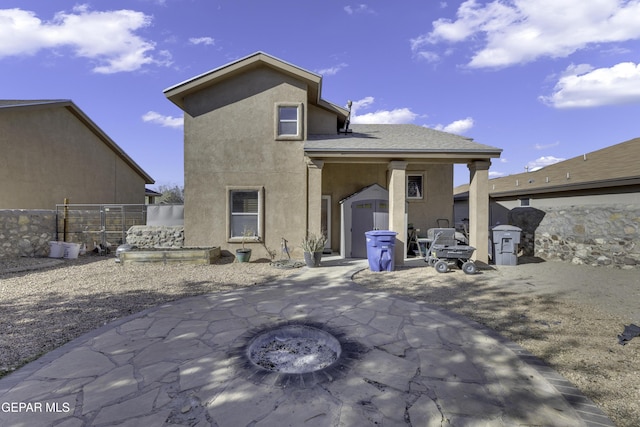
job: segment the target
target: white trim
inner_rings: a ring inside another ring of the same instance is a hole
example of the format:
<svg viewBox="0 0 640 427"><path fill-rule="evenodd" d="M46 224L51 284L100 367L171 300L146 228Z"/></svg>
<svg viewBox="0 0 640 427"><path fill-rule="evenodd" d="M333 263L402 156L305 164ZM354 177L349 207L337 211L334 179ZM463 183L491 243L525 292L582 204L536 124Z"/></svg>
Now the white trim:
<svg viewBox="0 0 640 427"><path fill-rule="evenodd" d="M231 193L235 191L255 191L258 195L258 210L257 214L247 214L237 213L236 216L251 215L257 215L257 230L255 230L255 238L244 242L261 242L264 235L264 186L226 186L226 230L227 242L234 243L238 243L242 242L243 238L242 236L231 236L232 231L231 216L232 218Z"/></svg>
<svg viewBox="0 0 640 427"><path fill-rule="evenodd" d="M303 103L277 102L275 105L274 119L275 117L275 127L274 131L276 140L303 140L303 116L302 112L303 108ZM280 123L293 123L293 120L280 120L280 108L296 108L297 114L295 122L296 122L296 134L280 134Z"/></svg>
<svg viewBox="0 0 640 427"><path fill-rule="evenodd" d="M424 183L424 174L420 173L406 173L406 191L407 197L406 195L407 200L420 200L424 199L424 190L425 186ZM419 194L416 196L410 196L409 185L409 181L410 177L420 177L420 186L417 190Z"/></svg>

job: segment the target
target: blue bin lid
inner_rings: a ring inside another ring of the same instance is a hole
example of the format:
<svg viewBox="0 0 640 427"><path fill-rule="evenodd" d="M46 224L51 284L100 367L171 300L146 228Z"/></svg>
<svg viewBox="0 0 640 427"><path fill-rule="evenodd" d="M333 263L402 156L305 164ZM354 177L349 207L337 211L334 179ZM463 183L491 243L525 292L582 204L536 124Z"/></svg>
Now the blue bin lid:
<svg viewBox="0 0 640 427"><path fill-rule="evenodd" d="M365 232L366 237L367 236L395 236L399 233L389 230L374 230Z"/></svg>

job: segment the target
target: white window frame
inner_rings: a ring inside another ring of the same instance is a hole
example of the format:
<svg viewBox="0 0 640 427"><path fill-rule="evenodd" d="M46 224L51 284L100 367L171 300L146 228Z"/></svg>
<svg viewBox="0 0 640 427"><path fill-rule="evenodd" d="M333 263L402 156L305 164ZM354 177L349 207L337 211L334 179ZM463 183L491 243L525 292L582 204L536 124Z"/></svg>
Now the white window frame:
<svg viewBox="0 0 640 427"><path fill-rule="evenodd" d="M407 197L405 197L409 200L420 200L424 199L424 174L407 173L406 184L406 193ZM420 186L418 189L419 194L416 196L410 196L410 192L409 188L410 184L410 178L412 177L419 177L420 179Z"/></svg>
<svg viewBox="0 0 640 427"><path fill-rule="evenodd" d="M303 107L303 103L292 103L280 102L275 104L275 140L303 140L303 118L302 113ZM281 119L280 114L282 108L295 108L297 112L295 121L296 125L296 134L280 134L280 127L281 123L293 123L295 120L285 119Z"/></svg>
<svg viewBox="0 0 640 427"><path fill-rule="evenodd" d="M226 229L227 241L231 243L241 243L243 239L243 235L232 235L233 231L233 224L232 217L237 216L242 216L255 215L257 218L257 230L254 230L254 236L245 239L245 243L250 242L261 242L264 228L264 187L260 186L228 186L226 190L227 195L226 218ZM258 213L236 213L232 212L232 194L239 191L246 192L256 192L258 196Z"/></svg>

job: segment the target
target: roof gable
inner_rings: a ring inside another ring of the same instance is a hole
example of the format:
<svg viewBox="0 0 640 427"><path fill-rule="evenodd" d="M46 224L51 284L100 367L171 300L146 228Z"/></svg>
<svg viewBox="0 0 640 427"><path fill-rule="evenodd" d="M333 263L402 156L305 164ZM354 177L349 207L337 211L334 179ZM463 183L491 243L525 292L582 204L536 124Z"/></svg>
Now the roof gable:
<svg viewBox="0 0 640 427"><path fill-rule="evenodd" d="M146 184L151 184L155 183L152 177L147 174L134 160L127 155L121 147L120 147L81 110L70 100L0 100L0 111L5 110L27 109L34 110L45 108L65 108L93 133L140 176L144 179Z"/></svg>
<svg viewBox="0 0 640 427"><path fill-rule="evenodd" d="M164 90L165 96L183 110L185 109L184 100L189 95L215 85L220 82L261 66L265 66L304 82L308 88L308 99L314 104L346 118L348 111L336 105L321 99L322 76L262 52L257 52L250 55L199 75Z"/></svg>

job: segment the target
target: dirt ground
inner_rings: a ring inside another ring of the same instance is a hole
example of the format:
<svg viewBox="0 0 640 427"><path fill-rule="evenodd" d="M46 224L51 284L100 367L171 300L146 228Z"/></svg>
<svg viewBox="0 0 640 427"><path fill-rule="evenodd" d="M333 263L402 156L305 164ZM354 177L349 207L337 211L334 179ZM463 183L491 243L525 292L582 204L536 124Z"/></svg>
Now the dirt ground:
<svg viewBox="0 0 640 427"><path fill-rule="evenodd" d="M640 324L640 271L552 262L530 259L517 266L497 266L470 277L456 269L441 275L420 260L414 260L393 272L377 273L366 270L354 275L355 282L368 288L411 297L460 313L500 333L545 361L600 406L619 427L638 427L640 423L640 336L622 346L617 338L624 330L625 325Z"/></svg>

